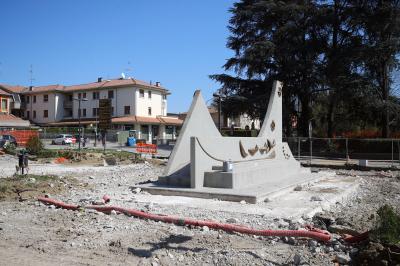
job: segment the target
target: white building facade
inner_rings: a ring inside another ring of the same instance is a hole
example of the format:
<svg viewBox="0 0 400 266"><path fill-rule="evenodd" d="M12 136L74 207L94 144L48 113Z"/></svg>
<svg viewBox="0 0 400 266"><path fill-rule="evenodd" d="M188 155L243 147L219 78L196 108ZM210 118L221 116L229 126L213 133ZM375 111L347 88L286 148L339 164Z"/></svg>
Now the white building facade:
<svg viewBox="0 0 400 266"><path fill-rule="evenodd" d="M98 124L99 104L99 99L111 99L112 105L112 125L114 130L136 130L139 138L142 138L149 142L158 139L172 138L176 137L176 131L181 125L183 121L175 117L167 117L167 96L171 93L161 86L158 82L154 85L130 78L124 79L102 80L100 77L97 82L70 86L55 85L39 87L31 87L21 93L22 103L24 107L24 117L33 123L42 126L77 126L80 119L81 125L94 127Z"/></svg>

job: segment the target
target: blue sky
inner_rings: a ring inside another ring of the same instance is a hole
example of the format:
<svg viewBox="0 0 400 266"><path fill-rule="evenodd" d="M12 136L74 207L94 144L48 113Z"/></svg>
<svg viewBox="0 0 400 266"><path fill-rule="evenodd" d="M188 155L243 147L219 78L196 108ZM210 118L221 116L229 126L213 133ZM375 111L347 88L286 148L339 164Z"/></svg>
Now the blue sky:
<svg viewBox="0 0 400 266"><path fill-rule="evenodd" d="M60 1L48 0L0 0L0 15L0 83L16 85L30 85L30 65L33 66L33 85L62 84L66 85L85 83L96 81L97 77L112 78L119 77L123 71L129 76L146 81L159 81L172 92L168 104L168 112L182 112L188 109L195 89L201 89L206 99L210 99L213 91L219 88L218 84L209 79L208 75L223 72L222 66L233 53L226 48L226 40L229 34L227 27L230 16L229 10L234 0L203 0L199 1L177 0L80 0Z"/></svg>

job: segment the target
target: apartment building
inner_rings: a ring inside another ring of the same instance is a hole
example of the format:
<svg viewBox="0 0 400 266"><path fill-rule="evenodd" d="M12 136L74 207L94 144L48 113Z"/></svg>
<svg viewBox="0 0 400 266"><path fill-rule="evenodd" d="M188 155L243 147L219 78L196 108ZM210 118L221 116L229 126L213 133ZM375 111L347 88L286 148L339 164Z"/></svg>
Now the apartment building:
<svg viewBox="0 0 400 266"><path fill-rule="evenodd" d="M26 121L10 113L12 107L14 107L14 101L13 94L4 88L6 86L4 86L0 84L0 129L22 128L28 127L30 126L29 121Z"/></svg>
<svg viewBox="0 0 400 266"><path fill-rule="evenodd" d="M21 106L21 116L35 124L41 126L56 126L60 127L68 126L73 127L78 125L79 115L81 123L84 127L95 128L98 122L99 104L99 99L111 99L112 105L112 123L113 129L120 130L136 130L138 137L151 141L158 139L162 139L175 138L177 129L182 125L182 120L175 117L167 117L167 96L171 94L167 89L163 88L159 82L152 84L131 78L124 78L105 80L99 77L96 82L69 86L60 85L38 86L26 88L18 92L20 96Z"/></svg>

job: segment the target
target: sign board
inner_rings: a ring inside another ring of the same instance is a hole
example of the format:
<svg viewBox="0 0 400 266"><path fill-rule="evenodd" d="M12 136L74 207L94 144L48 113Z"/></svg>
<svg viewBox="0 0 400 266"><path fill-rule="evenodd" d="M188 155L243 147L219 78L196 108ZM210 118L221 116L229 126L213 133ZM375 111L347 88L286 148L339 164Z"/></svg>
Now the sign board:
<svg viewBox="0 0 400 266"><path fill-rule="evenodd" d="M111 128L112 110L112 104L111 99L100 99L99 102L99 123L98 128L103 131Z"/></svg>

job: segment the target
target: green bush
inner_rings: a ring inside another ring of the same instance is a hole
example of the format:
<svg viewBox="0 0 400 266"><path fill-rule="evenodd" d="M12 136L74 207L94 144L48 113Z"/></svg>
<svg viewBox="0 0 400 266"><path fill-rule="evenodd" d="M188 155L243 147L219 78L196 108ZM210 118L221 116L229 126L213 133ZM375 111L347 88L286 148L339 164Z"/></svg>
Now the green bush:
<svg viewBox="0 0 400 266"><path fill-rule="evenodd" d="M371 235L372 239L373 239L386 244L400 244L400 215L396 213L392 207L388 205L383 205L377 212L379 218L377 223L374 229L372 230Z"/></svg>
<svg viewBox="0 0 400 266"><path fill-rule="evenodd" d="M77 153L71 150L59 150L45 149L41 149L37 154L38 158L54 158L63 157L67 159L71 159L75 158Z"/></svg>
<svg viewBox="0 0 400 266"><path fill-rule="evenodd" d="M3 146L5 147L3 147L5 152L8 154L15 155L16 153L16 148L15 144L8 142Z"/></svg>
<svg viewBox="0 0 400 266"><path fill-rule="evenodd" d="M44 149L40 151L37 155L38 158L53 158L57 157L58 153L57 150Z"/></svg>
<svg viewBox="0 0 400 266"><path fill-rule="evenodd" d="M37 155L38 154L44 149L44 145L42 141L40 140L38 136L33 136L31 137L30 137L26 145L26 148L29 153L33 155Z"/></svg>

